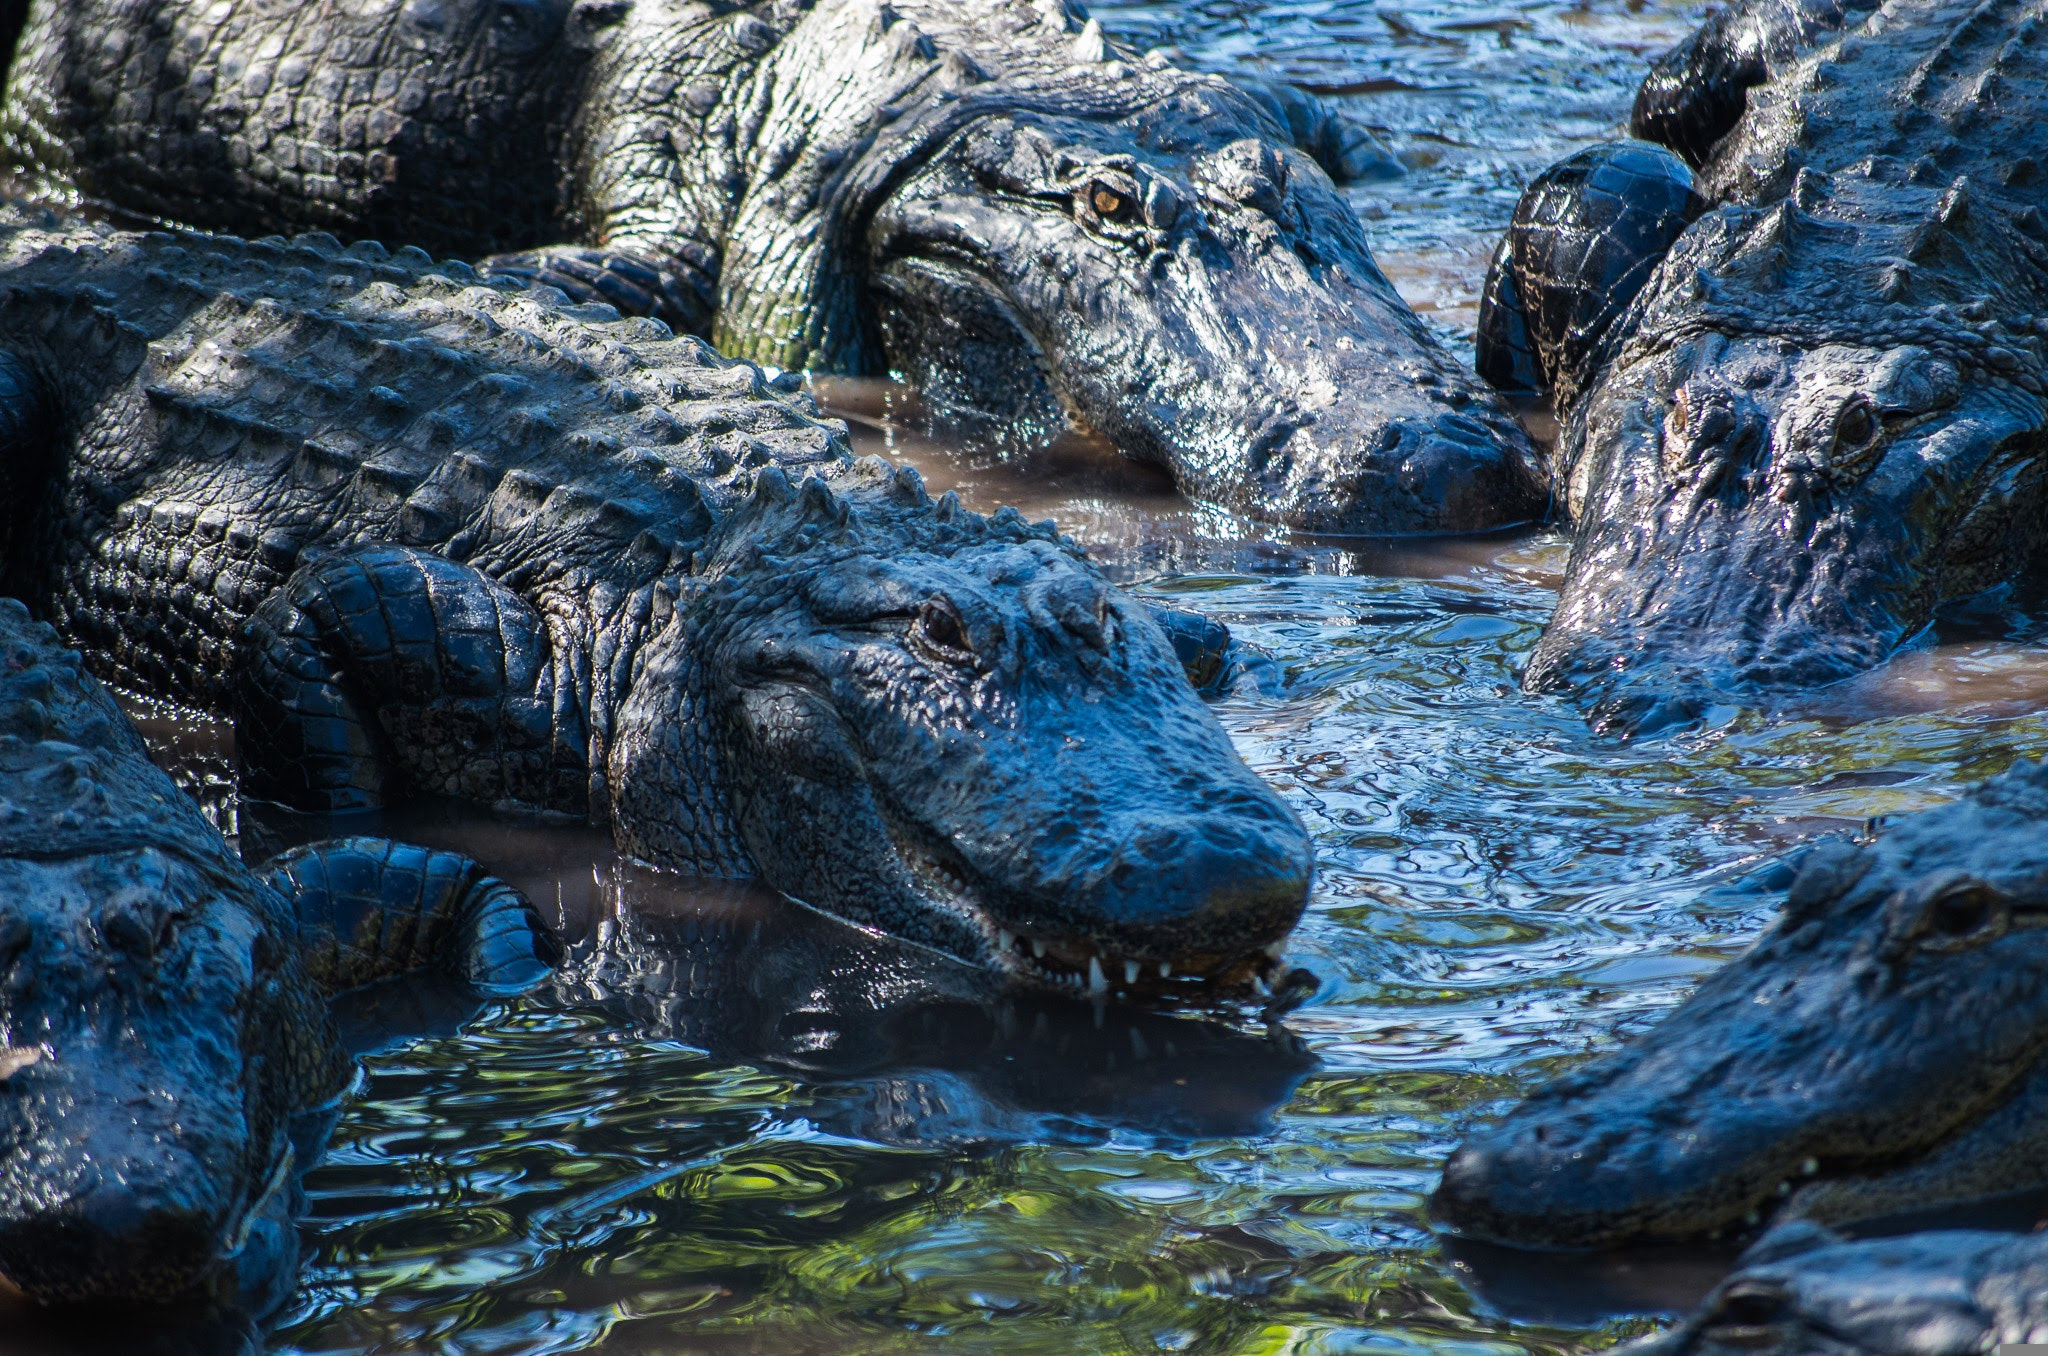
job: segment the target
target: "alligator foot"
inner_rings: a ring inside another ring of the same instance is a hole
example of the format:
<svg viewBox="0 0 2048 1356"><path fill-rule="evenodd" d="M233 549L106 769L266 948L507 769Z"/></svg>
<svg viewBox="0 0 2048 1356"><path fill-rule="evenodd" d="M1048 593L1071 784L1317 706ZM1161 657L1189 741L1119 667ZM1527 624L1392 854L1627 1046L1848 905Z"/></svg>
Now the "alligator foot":
<svg viewBox="0 0 2048 1356"><path fill-rule="evenodd" d="M1197 612L1148 601L1145 609L1166 636L1193 687L1201 691L1210 690L1226 672L1232 640L1228 627Z"/></svg>
<svg viewBox="0 0 2048 1356"><path fill-rule="evenodd" d="M332 994L417 969L436 969L491 992L514 992L535 984L561 958L558 942L526 897L464 856L382 839L357 837L310 844L277 856L261 870L264 880L294 904L309 977Z"/></svg>
<svg viewBox="0 0 2048 1356"><path fill-rule="evenodd" d="M501 584L464 565L405 547L373 546L331 554L301 568L249 618L238 641L234 682L238 772L242 795L318 814L370 809L396 793L440 794L534 809L587 810L587 740L578 728L580 705L572 700L556 711L557 680L540 619L531 606Z"/></svg>
<svg viewBox="0 0 2048 1356"><path fill-rule="evenodd" d="M716 303L714 262L708 257L703 265L684 259L616 248L557 245L534 250L496 255L481 261L480 270L488 277L502 277L556 287L576 301L609 304L625 315L645 315L662 320L678 333L708 335Z"/></svg>
<svg viewBox="0 0 2048 1356"><path fill-rule="evenodd" d="M1624 313L1682 231L1706 207L1685 164L1669 149L1644 143L1623 142L1592 147L1546 170L1526 189L1488 275L1476 360L1480 373L1505 389L1549 388L1561 408L1569 404L1590 374L1591 361L1615 319Z"/></svg>

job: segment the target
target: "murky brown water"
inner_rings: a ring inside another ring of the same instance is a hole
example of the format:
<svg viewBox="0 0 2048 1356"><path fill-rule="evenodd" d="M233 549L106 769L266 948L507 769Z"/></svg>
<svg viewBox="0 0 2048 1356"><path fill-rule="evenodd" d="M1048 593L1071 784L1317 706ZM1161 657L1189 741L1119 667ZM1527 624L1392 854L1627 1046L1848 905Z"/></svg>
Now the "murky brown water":
<svg viewBox="0 0 2048 1356"><path fill-rule="evenodd" d="M1216 708L1248 760L1291 799L1317 835L1322 873L1292 956L1324 977L1315 999L1271 1032L1240 1014L1197 1019L982 994L973 975L744 890L707 889L618 863L598 837L415 813L392 829L466 847L531 891L579 942L553 990L481 1012L417 984L366 998L349 1015L370 1071L311 1187L307 1284L272 1341L279 1352L1289 1352L1557 1350L1608 1343L1703 1292L1727 1257L1695 1251L1549 1260L1441 1244L1419 1210L1441 1158L1473 1119L1651 1017L1752 936L1764 914L1733 882L1762 857L1807 834L1938 803L2018 757L2048 754L2048 654L2031 635L1966 630L1788 711L1729 714L1706 729L1630 745L1594 738L1568 706L1520 694L1515 675L1552 604L1564 546L1555 534L1392 545L1296 541L1181 502L1162 479L1078 440L1021 462L916 434L907 395L877 382L824 387L866 448L918 463L937 488L1055 518L1136 589L1220 616L1273 661ZM1253 70L1337 91L1415 167L1404 181L1354 190L1394 279L1446 334L1467 344L1486 248L1526 178L1558 154L1616 131L1644 59L1685 31L1692 9L1658 4L1212 0L1097 5L1105 25L1219 70Z"/></svg>

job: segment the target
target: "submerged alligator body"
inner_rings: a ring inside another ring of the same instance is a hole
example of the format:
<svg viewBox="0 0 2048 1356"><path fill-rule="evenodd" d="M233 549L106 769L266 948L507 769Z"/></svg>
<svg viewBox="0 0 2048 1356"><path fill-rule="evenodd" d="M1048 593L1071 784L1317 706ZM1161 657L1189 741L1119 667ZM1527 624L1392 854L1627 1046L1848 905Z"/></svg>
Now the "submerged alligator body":
<svg viewBox="0 0 2048 1356"><path fill-rule="evenodd" d="M0 374L6 377L9 580L117 681L234 718L243 793L308 810L339 812L417 793L590 821L644 861L706 875L751 876L817 907L969 960L1073 988L1131 988L1258 971L1304 907L1312 860L1301 823L1241 762L1148 611L1115 590L1053 527L929 498L915 473L849 457L842 432L767 386L760 369L601 306L566 310L508 281L483 286L465 266L319 237L263 241L115 233L57 224L0 231Z"/></svg>
<svg viewBox="0 0 2048 1356"><path fill-rule="evenodd" d="M262 1308L288 1294L296 1267L297 1175L318 1152L331 1106L349 1083L349 1063L329 1019L326 997L352 984L428 964L496 988L536 980L553 945L523 899L458 856L358 838L300 848L253 874L150 757L134 727L71 651L12 599L0 599L0 1277L44 1302L164 1301L200 1294Z"/></svg>
<svg viewBox="0 0 2048 1356"><path fill-rule="evenodd" d="M10 80L4 143L27 183L161 220L246 233L318 229L475 258L709 336L722 352L793 370L902 373L939 408L1008 430L1095 429L1130 456L1167 467L1190 494L1297 526L1333 532L1402 533L1475 530L1539 517L1547 499L1529 444L1494 396L1432 339L1375 265L1361 226L1324 171L1364 168L1385 154L1307 94L1190 73L1121 48L1064 0L764 0L750 4L617 0L421 0L400 4L47 0L34 6Z"/></svg>
<svg viewBox="0 0 2048 1356"><path fill-rule="evenodd" d="M2038 1342L2048 1330L2048 1241L2038 1235L1950 1230L1850 1242L1816 1227L1790 1226L1773 1231L1742 1256L1735 1271L1707 1297L1697 1312L1672 1330L1618 1349L1632 1356L1883 1356L1956 1356L1997 1350L2005 1344Z"/></svg>
<svg viewBox="0 0 2048 1356"><path fill-rule="evenodd" d="M1847 1222L1948 1205L2048 1184L2048 764L2031 764L1991 780L1961 802L1904 819L1868 844L1826 840L1760 880L1786 892L1781 915L1750 951L1713 975L1666 1020L1627 1046L1539 1089L1496 1126L1476 1133L1449 1158L1433 1204L1439 1219L1461 1232L1505 1242L1565 1247L1736 1234L1774 1212L1824 1222Z"/></svg>
<svg viewBox="0 0 2048 1356"><path fill-rule="evenodd" d="M2036 578L2048 540L2048 362L2040 322L2048 307L2048 140L2048 32L2038 0L1893 0L1873 12L1762 1L1722 16L1658 67L1638 104L1636 124L1696 149L1747 96L1748 109L1713 146L1696 180L1676 153L1641 142L1593 149L1562 163L1530 186L1497 259L1482 320L1481 367L1498 383L1549 386L1564 422L1552 473L1577 531L1561 600L1526 673L1530 689L1583 692L1600 722L1628 731L1691 718L1709 704L1828 682L1871 667L1927 628L1947 604ZM1789 53L1836 26L1841 34L1801 60Z"/></svg>

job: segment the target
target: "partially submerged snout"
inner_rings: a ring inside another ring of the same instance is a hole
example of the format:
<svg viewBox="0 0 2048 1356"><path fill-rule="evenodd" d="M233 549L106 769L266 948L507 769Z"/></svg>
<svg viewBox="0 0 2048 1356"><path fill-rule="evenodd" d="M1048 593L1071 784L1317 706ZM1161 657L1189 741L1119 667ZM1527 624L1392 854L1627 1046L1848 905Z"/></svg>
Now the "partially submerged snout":
<svg viewBox="0 0 2048 1356"><path fill-rule="evenodd" d="M293 1061L293 1035L312 1015L286 1008L260 972L268 958L248 910L223 905L205 872L168 854L146 849L46 861L0 856L0 1007L7 1044L0 1063L0 1275L43 1302L174 1301L197 1296L243 1302L273 1300L290 1285L297 1263L291 1206L296 1184L289 1131L278 1106L286 1086L339 1086L342 1070L315 1056ZM251 1042L275 1044L269 1058L251 1058Z"/></svg>
<svg viewBox="0 0 2048 1356"><path fill-rule="evenodd" d="M1932 622L1943 604L2004 583L2039 552L2025 539L2044 508L2040 399L1992 380L1964 383L1953 360L1924 347L1865 348L1707 335L1614 369L1589 395L1575 422L1579 448L1566 490L1572 514L1581 523L1559 607L1529 663L1525 687L1580 694L1593 704L1595 722L1628 734L1694 718L1709 705L1818 686L1873 668Z"/></svg>
<svg viewBox="0 0 2048 1356"><path fill-rule="evenodd" d="M1746 956L1714 975L1663 1023L1622 1050L1541 1088L1497 1125L1473 1135L1447 1162L1432 1208L1455 1231L1526 1246L1581 1247L1741 1232L1783 1206L1823 1219L1863 1218L2039 1184L2038 1116L2004 1111L2048 1051L2048 838L2048 770L2036 765L1992 782L1965 803L1916 816L1865 848L1835 841L1810 850L1790 879L1783 916ZM1964 1151L1946 1151L1966 1133L1975 1136Z"/></svg>
<svg viewBox="0 0 2048 1356"><path fill-rule="evenodd" d="M1471 532L1539 518L1548 506L1548 488L1526 436L1496 397L1437 343L1375 265L1360 224L1316 161L1291 146L1255 98L1220 81L1191 78L1176 95L1114 119L1012 114L969 125L882 206L870 231L871 271L889 363L950 412L1048 430L1072 423L1100 432L1130 456L1167 467L1188 494L1258 517L1328 534Z"/></svg>
<svg viewBox="0 0 2048 1356"><path fill-rule="evenodd" d="M681 642L705 664L734 786L732 820L767 882L824 910L966 960L1060 987L1100 992L1196 980L1247 980L1262 970L1305 906L1314 861L1308 836L1292 810L1246 766L1189 683L1173 647L1143 605L1113 589L1049 524L1028 525L1008 510L986 519L928 499L913 473L899 471L884 489L835 494L813 479L794 495L770 476L743 539L769 543L720 565ZM774 579L753 568L772 559Z"/></svg>

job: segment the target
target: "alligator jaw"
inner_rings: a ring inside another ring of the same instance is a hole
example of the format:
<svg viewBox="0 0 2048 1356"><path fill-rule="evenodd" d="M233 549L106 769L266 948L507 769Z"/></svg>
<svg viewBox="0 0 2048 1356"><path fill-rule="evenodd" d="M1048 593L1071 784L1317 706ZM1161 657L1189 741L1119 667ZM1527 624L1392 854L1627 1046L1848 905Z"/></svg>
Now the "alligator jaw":
<svg viewBox="0 0 2048 1356"><path fill-rule="evenodd" d="M889 838L915 892L928 910L962 920L981 942L977 955L953 957L999 971L1008 978L1071 995L1155 998L1199 994L1208 998L1246 988L1263 996L1271 992L1285 944L1279 941L1245 954L1183 954L1175 957L1139 956L1092 944L1087 939L1058 936L1005 925L984 894L970 885L971 868L949 848L929 846L900 823L889 824Z"/></svg>

